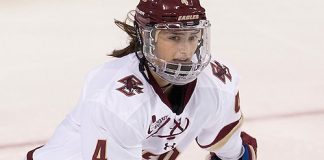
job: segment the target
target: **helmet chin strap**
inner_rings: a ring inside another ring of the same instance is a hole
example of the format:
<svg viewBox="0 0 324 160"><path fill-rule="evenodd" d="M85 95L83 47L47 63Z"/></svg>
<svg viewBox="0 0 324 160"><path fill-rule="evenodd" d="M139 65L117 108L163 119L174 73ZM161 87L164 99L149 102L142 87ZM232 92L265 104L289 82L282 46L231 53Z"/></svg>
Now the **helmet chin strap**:
<svg viewBox="0 0 324 160"><path fill-rule="evenodd" d="M135 54L139 61L139 70L148 83L152 82L149 80L148 73L144 73L146 72L144 71L149 72L148 68L147 63L151 63L147 61L143 53L143 42L140 32L140 30L138 25L134 20L134 26L136 31L137 43L135 44L135 48L139 48L139 49L135 49ZM140 50L142 53L138 53L138 50ZM155 70L155 67L154 68Z"/></svg>
<svg viewBox="0 0 324 160"><path fill-rule="evenodd" d="M150 67L155 73L156 69L156 68L151 62L147 61L143 53L143 45L142 41L143 42L142 38L140 34L140 30L137 23L135 21L134 23L135 28L136 32L137 42L135 45L136 48L138 48L139 48L137 51L137 49L135 50L135 54L136 56L139 60L139 70L142 74L144 78L145 78L147 82L151 84L150 78L148 77L153 77L151 72L150 71ZM172 85L170 82L165 86L162 86L161 89L163 90L167 88ZM140 50L142 53L138 53L138 50ZM148 75L150 74L151 76Z"/></svg>

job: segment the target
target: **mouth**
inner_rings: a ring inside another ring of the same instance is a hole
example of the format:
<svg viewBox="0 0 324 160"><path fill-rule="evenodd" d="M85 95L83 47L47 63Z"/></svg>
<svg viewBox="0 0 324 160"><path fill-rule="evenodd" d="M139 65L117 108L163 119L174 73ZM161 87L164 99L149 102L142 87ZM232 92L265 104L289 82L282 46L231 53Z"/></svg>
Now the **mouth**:
<svg viewBox="0 0 324 160"><path fill-rule="evenodd" d="M173 59L172 62L177 63L192 63L191 59Z"/></svg>

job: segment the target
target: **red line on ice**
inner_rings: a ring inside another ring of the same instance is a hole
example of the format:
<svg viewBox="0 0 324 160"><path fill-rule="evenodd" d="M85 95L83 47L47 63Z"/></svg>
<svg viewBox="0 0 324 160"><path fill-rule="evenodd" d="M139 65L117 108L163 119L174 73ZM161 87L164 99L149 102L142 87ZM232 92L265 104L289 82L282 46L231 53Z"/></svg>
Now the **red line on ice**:
<svg viewBox="0 0 324 160"><path fill-rule="evenodd" d="M259 121L283 119L299 117L304 116L308 116L324 114L324 110L323 109L319 109L319 110L306 111L302 112L297 112L281 114L267 115L254 117L248 118L246 118L247 123L248 122L255 122ZM46 143L46 140L37 140L39 141L34 141L18 143L6 144L0 144L0 149L17 148L24 147L33 146L37 147L37 145L42 145ZM32 147L31 149L33 149Z"/></svg>
<svg viewBox="0 0 324 160"><path fill-rule="evenodd" d="M248 122L261 121L271 120L282 119L293 118L297 117L308 116L319 115L324 114L324 109L320 109L316 110L306 111L300 112L296 112L280 114L267 115L251 117L252 118L248 118L244 119Z"/></svg>
<svg viewBox="0 0 324 160"><path fill-rule="evenodd" d="M24 147L29 146L38 145L42 145L46 143L46 140L37 140L39 141L34 141L26 142L18 143L4 144L0 144L0 149L16 148ZM32 147L31 149L33 149Z"/></svg>

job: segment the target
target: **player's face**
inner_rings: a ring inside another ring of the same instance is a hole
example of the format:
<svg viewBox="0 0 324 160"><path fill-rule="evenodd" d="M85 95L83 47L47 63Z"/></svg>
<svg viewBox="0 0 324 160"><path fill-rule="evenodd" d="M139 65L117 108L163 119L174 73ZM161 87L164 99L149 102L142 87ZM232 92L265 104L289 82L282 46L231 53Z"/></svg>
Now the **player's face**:
<svg viewBox="0 0 324 160"><path fill-rule="evenodd" d="M190 62L192 57L196 50L198 45L201 38L201 31L199 30L158 30L156 34L156 43L154 52L158 58L160 58L169 62Z"/></svg>

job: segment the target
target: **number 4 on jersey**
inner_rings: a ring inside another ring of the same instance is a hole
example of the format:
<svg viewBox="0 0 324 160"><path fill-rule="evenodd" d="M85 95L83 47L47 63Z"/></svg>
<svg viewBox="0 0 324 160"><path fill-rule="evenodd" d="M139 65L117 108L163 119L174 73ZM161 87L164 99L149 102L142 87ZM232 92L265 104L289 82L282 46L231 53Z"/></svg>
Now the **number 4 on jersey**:
<svg viewBox="0 0 324 160"><path fill-rule="evenodd" d="M106 140L98 140L95 150L94 154L93 155L92 160L107 160L106 153Z"/></svg>

